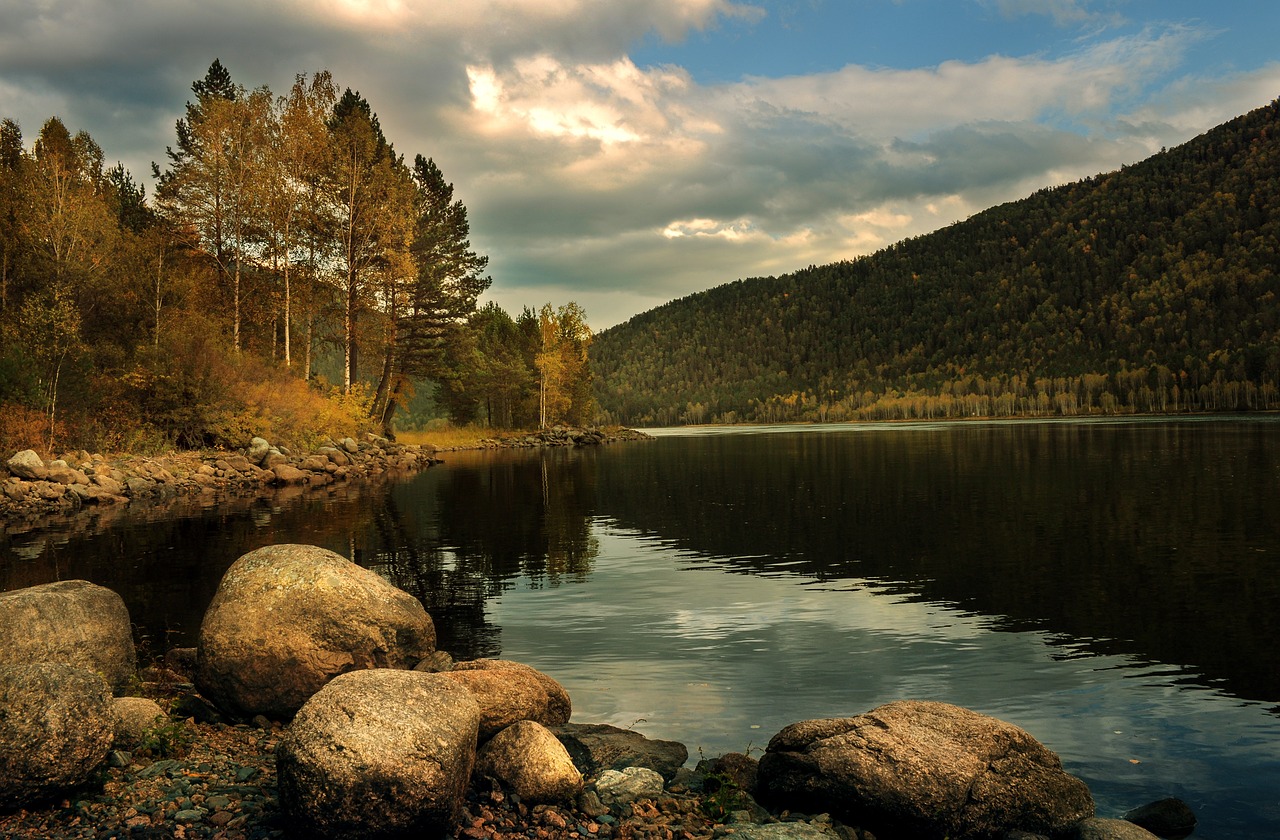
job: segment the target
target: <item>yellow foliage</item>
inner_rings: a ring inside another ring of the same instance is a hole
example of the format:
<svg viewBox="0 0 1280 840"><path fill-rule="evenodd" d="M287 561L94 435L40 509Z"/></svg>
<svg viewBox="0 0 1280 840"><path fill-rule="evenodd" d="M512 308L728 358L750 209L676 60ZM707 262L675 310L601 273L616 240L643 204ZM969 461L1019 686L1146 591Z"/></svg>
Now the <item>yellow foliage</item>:
<svg viewBox="0 0 1280 840"><path fill-rule="evenodd" d="M349 394L343 394L339 388L323 388L312 385L287 372L251 364L236 365L242 377L227 389L225 404L215 411L209 432L222 446L243 447L255 436L309 450L329 438L336 439L357 434L370 428L368 415L373 393L364 385L355 385Z"/></svg>
<svg viewBox="0 0 1280 840"><path fill-rule="evenodd" d="M402 443L440 448L463 448L474 447L483 439L514 436L525 433L520 431L495 429L481 426L456 426L445 424L419 431L397 432L397 440Z"/></svg>
<svg viewBox="0 0 1280 840"><path fill-rule="evenodd" d="M50 457L52 453L47 450L50 434L50 420L45 412L15 403L2 403L0 407L0 452L7 455L17 451L32 449L44 457ZM66 434L60 420L55 429L55 439L65 439Z"/></svg>

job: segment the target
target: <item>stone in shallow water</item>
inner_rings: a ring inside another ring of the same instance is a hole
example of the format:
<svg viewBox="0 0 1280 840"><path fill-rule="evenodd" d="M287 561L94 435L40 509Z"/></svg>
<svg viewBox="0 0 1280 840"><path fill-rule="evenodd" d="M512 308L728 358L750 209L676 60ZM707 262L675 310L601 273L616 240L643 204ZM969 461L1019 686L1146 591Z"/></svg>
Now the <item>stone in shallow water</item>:
<svg viewBox="0 0 1280 840"><path fill-rule="evenodd" d="M784 728L770 742L759 766L759 793L765 800L807 811L829 811L872 829L893 827L923 838L979 838L1014 828L1052 835L1093 814L1093 800L1084 782L1064 772L1058 757L1020 728L994 718L952 705L927 701L899 701L857 717L804 721Z"/></svg>
<svg viewBox="0 0 1280 840"><path fill-rule="evenodd" d="M1180 799L1172 797L1156 801L1132 810L1122 815L1122 819L1129 821L1167 840L1179 840L1191 834L1196 827L1197 819L1189 805Z"/></svg>
<svg viewBox="0 0 1280 840"><path fill-rule="evenodd" d="M377 574L327 550L307 545L272 545L240 557L225 574L201 624L196 682L201 692L220 707L249 719L255 715L288 718L333 677L354 670L374 668L411 668L435 649L435 627L419 600L393 586Z"/></svg>

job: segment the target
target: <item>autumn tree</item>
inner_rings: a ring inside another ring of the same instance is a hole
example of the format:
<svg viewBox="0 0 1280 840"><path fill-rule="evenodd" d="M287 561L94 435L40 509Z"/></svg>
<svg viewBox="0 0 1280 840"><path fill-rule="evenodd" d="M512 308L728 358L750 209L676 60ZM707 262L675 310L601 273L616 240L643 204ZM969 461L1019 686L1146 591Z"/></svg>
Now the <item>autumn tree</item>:
<svg viewBox="0 0 1280 840"><path fill-rule="evenodd" d="M10 284L17 258L19 225L18 216L20 206L22 171L25 160L20 126L13 120L6 118L0 125L0 321L8 310Z"/></svg>
<svg viewBox="0 0 1280 840"><path fill-rule="evenodd" d="M337 100L336 90L328 71L320 71L308 78L303 74L298 74L289 94L277 100L272 127L267 182L267 219L272 267L280 280L282 295L282 338L284 363L287 367L293 364L294 301L299 267L306 282L306 292L302 296L307 324L313 323L312 295L328 217L327 206L321 199L321 185L331 161L327 120ZM309 361L310 338L308 334L307 365Z"/></svg>
<svg viewBox="0 0 1280 840"><path fill-rule="evenodd" d="M243 288L246 262L250 260L258 231L263 228L265 159L269 143L272 95L265 86L250 92L232 83L226 69L216 60L203 80L192 84L198 100L187 105L187 116L177 123L178 146L167 150L171 167L158 175L157 195L162 207L196 227L216 265L219 277L230 298L232 347L238 353L241 347Z"/></svg>
<svg viewBox="0 0 1280 840"><path fill-rule="evenodd" d="M586 323L584 310L577 303L571 302L556 309L548 302L538 312L540 347L536 357L536 365L539 375L539 423L541 427L563 422L580 423L590 419L592 411L591 382L587 353L593 336Z"/></svg>
<svg viewBox="0 0 1280 840"><path fill-rule="evenodd" d="M344 364L342 385L347 392L358 379L359 315L367 306L375 270L387 261L389 253L402 245L394 224L396 215L409 216L410 210L397 204L403 193L398 189L402 166L383 134L377 117L366 100L348 88L336 104L328 123L332 160L325 187L326 197L333 207L337 232L338 287L342 295Z"/></svg>
<svg viewBox="0 0 1280 840"><path fill-rule="evenodd" d="M87 275L102 271L116 226L103 196L102 150L85 131L73 136L56 116L45 123L35 144L22 187L22 205L18 214L20 226L34 263L30 271L45 278L45 282L60 285L82 282Z"/></svg>
<svg viewBox="0 0 1280 840"><path fill-rule="evenodd" d="M476 253L470 246L467 210L462 201L453 199L454 187L446 181L434 160L417 155L412 173L411 277L393 293L387 295L387 314L391 325L384 355L384 365L373 407L385 434L390 432L390 425L398 404L403 402L402 388L412 378L439 378L443 373L445 344L463 340L459 328L475 310L477 299L492 281L483 274L489 259Z"/></svg>

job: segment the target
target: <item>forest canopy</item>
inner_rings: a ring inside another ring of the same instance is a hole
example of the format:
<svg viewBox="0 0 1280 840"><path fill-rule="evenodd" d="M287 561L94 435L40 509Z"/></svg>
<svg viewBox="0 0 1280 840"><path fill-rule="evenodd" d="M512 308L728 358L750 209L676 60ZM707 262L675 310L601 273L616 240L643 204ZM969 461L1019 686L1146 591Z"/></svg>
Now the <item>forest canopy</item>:
<svg viewBox="0 0 1280 840"><path fill-rule="evenodd" d="M298 75L286 95L240 85L217 59L193 90L161 163L153 164L154 197L121 165L107 168L105 153L85 130L74 133L56 116L47 119L29 146L12 118L0 122L0 448L138 450L171 447L244 446L252 435L271 435L303 443L368 426L390 434L397 412L423 383L440 383L441 399L456 420L482 419L521 427L590 417L593 411L585 353L591 334L577 305L526 311L516 321L492 304L477 311L477 299L489 287L488 258L472 249L467 209L433 159L417 153L410 162L385 135L371 103L324 72Z"/></svg>
<svg viewBox="0 0 1280 840"><path fill-rule="evenodd" d="M591 352L599 408L607 421L643 425L752 421L765 422L1250 410L1280 408L1280 124L1280 103L1273 103L1143 162L994 208L936 232L899 243L870 256L773 277L741 280L664 305L599 334Z"/></svg>

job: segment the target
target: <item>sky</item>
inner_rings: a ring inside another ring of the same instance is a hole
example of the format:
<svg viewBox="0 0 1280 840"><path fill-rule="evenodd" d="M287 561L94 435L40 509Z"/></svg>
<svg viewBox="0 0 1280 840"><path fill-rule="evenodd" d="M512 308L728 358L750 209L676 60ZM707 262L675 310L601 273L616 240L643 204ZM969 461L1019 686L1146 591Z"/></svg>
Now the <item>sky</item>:
<svg viewBox="0 0 1280 840"><path fill-rule="evenodd" d="M240 85L286 93L297 75L324 69L368 100L398 152L433 158L468 209L474 249L490 257L491 299L515 316L526 306L577 301L597 332L675 298L747 277L774 275L864 255L1030 193L1140 160L1280 97L1280 4L1269 0L0 0L0 116L17 119L29 145L50 115L94 136L110 164L120 160L144 185L169 144L194 82L217 57Z"/></svg>

